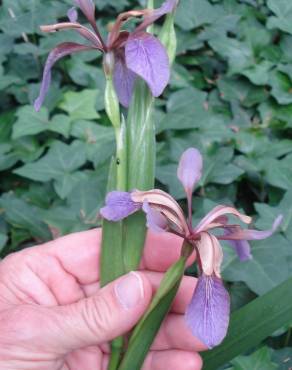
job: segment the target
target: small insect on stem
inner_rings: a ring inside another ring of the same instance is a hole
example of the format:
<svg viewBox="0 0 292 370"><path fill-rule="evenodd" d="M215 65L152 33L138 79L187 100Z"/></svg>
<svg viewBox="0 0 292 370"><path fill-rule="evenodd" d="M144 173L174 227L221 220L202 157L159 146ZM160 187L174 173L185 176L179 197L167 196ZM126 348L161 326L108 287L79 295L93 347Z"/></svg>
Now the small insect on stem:
<svg viewBox="0 0 292 370"><path fill-rule="evenodd" d="M116 164L119 165L121 164L119 163L121 163L119 158L116 159Z"/></svg>

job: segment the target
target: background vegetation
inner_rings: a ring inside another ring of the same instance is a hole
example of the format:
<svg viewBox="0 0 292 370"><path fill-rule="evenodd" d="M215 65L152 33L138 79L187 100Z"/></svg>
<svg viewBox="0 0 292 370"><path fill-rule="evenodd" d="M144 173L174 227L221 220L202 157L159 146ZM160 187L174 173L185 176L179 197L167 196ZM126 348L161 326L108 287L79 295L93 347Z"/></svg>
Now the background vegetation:
<svg viewBox="0 0 292 370"><path fill-rule="evenodd" d="M204 155L204 175L194 201L195 217L199 218L217 203L232 203L254 217L256 227L260 229L270 228L275 217L282 212L285 218L279 232L268 240L252 244L253 261L239 263L230 247L224 246L225 255L223 275L230 289L233 309L238 308L292 276L292 0L181 0L176 19L178 38L178 55L169 87L162 98L156 103L157 141L157 186L168 189L182 204L184 195L175 175L177 162L182 151L190 146L198 147ZM52 23L63 18L72 2L68 0L3 0L0 10L0 248L2 257L20 248L45 241L66 233L99 226L98 210L103 203L109 159L114 149L114 136L104 111L103 98L104 82L100 56L94 52L83 53L60 61L53 71L53 83L45 106L40 113L33 112L32 103L37 94L43 66L49 51L59 42L79 39L76 34L68 32L42 35L38 25ZM271 369L292 369L291 326L278 331L270 338L249 353L245 353L225 366L232 370ZM145 5L145 1L123 0L96 0L99 25L105 34L108 23L122 10Z"/></svg>

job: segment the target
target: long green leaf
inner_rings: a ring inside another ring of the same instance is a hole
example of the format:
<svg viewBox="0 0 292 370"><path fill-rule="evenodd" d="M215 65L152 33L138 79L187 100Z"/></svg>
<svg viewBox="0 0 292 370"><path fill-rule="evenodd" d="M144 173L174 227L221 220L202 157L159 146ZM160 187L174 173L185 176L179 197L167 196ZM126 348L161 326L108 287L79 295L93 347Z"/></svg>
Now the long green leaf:
<svg viewBox="0 0 292 370"><path fill-rule="evenodd" d="M110 222L104 219L102 226L102 244L100 264L100 282L101 286L104 286L117 278L125 273L125 270L122 262L123 260L123 222ZM116 161L113 157L111 164L109 174L107 190L110 191L116 188Z"/></svg>
<svg viewBox="0 0 292 370"><path fill-rule="evenodd" d="M153 98L145 82L139 79L136 84L135 91L131 104L127 120L127 145L128 153L127 157L128 163L127 167L128 173L127 187L129 191L133 189L148 190L154 187L155 165L155 132L152 112L153 110ZM126 229L125 237L126 237L124 252L124 260L127 271L135 270L140 262L143 250L146 234L145 217L141 212L130 217L125 221Z"/></svg>
<svg viewBox="0 0 292 370"><path fill-rule="evenodd" d="M152 302L149 308L134 330L129 342L128 348L120 365L119 370L137 370L141 368L146 356L155 337L173 301L178 289L183 276L187 257L181 257L166 273L160 286L154 297Z"/></svg>
<svg viewBox="0 0 292 370"><path fill-rule="evenodd" d="M204 370L214 370L228 362L238 355L245 352L259 343L270 335L275 331L288 323L292 321L292 277L280 285L276 287L266 294L258 298L232 314L228 335L220 346L210 351L203 354L204 364Z"/></svg>

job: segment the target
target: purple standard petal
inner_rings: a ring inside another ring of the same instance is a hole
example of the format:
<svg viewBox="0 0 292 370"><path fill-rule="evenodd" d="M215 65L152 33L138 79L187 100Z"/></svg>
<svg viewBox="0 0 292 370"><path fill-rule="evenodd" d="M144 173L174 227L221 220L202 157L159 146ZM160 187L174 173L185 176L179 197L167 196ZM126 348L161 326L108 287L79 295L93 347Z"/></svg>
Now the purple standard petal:
<svg viewBox="0 0 292 370"><path fill-rule="evenodd" d="M260 240L265 239L273 235L283 220L283 216L279 215L275 220L270 230L266 230L262 231L250 229L241 229L240 227L230 228L230 233L221 237L221 239L230 240Z"/></svg>
<svg viewBox="0 0 292 370"><path fill-rule="evenodd" d="M191 301L186 312L186 322L192 333L196 337L210 349L220 344L225 337L228 329L230 309L230 300L229 295L224 286L222 280L214 276L210 276L202 275L199 279Z"/></svg>
<svg viewBox="0 0 292 370"><path fill-rule="evenodd" d="M133 93L135 82L137 75L127 68L125 61L123 56L116 54L115 58L114 81L115 89L118 96L120 102L123 106L127 108L129 106Z"/></svg>
<svg viewBox="0 0 292 370"><path fill-rule="evenodd" d="M143 22L136 28L136 32L144 31L147 27L153 23L162 16L172 12L176 7L178 3L178 0L167 0L162 4L160 8L152 10L149 11L149 15L145 15Z"/></svg>
<svg viewBox="0 0 292 370"><path fill-rule="evenodd" d="M102 216L109 221L118 221L123 219L141 209L142 204L137 203L132 201L131 197L131 193L116 191L108 193L106 200L106 205L100 211Z"/></svg>
<svg viewBox="0 0 292 370"><path fill-rule="evenodd" d="M48 57L44 68L42 81L40 91L38 98L34 101L34 107L36 111L39 111L43 103L51 82L51 69L56 62L60 59L70 54L87 50L94 49L91 47L74 43L67 42L57 46L56 48L51 51Z"/></svg>
<svg viewBox="0 0 292 370"><path fill-rule="evenodd" d="M193 148L189 148L181 156L177 171L177 176L184 188L187 194L192 193L194 189L195 185L200 179L202 175L203 160L201 154L197 149Z"/></svg>
<svg viewBox="0 0 292 370"><path fill-rule="evenodd" d="M146 81L152 93L152 95L156 97L162 94L163 91L167 85L170 77L170 72L169 59L166 50L159 40L152 35L145 32L138 33L135 33L130 36L126 43L125 51L126 59L126 64L129 69Z"/></svg>
<svg viewBox="0 0 292 370"><path fill-rule="evenodd" d="M167 219L158 211L152 208L151 207L147 201L146 200L143 204L143 210L146 214L147 223L147 227L153 231L158 233L166 231L168 224Z"/></svg>

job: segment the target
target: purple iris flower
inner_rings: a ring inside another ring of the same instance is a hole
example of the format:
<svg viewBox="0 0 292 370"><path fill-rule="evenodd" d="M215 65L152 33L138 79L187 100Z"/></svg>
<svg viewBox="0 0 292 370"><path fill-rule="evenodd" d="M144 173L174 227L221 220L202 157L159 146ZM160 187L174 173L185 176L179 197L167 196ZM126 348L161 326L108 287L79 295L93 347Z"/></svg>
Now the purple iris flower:
<svg viewBox="0 0 292 370"><path fill-rule="evenodd" d="M221 266L223 259L223 252L219 240L228 240L242 261L252 258L248 241L264 239L272 235L278 227L282 221L282 216L278 216L270 230L262 231L245 229L238 225L228 223L228 215L233 215L246 224L250 224L252 220L249 216L244 215L231 206L219 205L212 210L193 228L192 221L192 193L202 174L203 161L200 152L193 147L183 153L178 168L177 175L185 190L188 202L188 217L186 218L179 204L168 194L160 190L140 191L131 191L125 198L125 192L113 192L109 194L105 206L101 210L102 216L109 220L115 221L120 220L139 209L143 209L146 214L147 226L155 232L163 232L168 231L180 236L194 246L197 253L197 261L200 274L192 299L186 311L186 321L194 336L201 340L209 349L220 344L226 335L228 328L230 312L230 300L221 278ZM213 235L211 231L215 229L219 230L219 234ZM120 207L124 207L122 213Z"/></svg>
<svg viewBox="0 0 292 370"><path fill-rule="evenodd" d="M123 106L128 107L130 103L133 92L135 81L138 76L145 80L154 96L156 97L162 94L170 78L170 68L168 55L164 47L158 39L146 31L147 27L164 15L174 11L177 5L178 0L166 0L159 9L154 9L134 10L122 13L118 16L109 34L106 43L102 38L96 24L95 15L95 6L92 0L75 0L74 3L80 9L91 25L92 29L86 27L77 22L78 15L75 8L70 9L67 14L70 21L41 27L42 32L54 32L69 29L74 30L80 34L89 44L77 44L79 43L66 42L59 45L51 51L45 65L42 82L39 95L35 102L34 106L37 111L41 108L50 85L51 79L51 70L54 64L60 59L70 54L90 50L96 50L101 52L110 57L104 59L113 61L111 66L105 66L105 70L109 67L113 73L115 88L120 102ZM133 32L122 30L122 25L130 19L136 17L143 17L143 21L139 24Z"/></svg>

